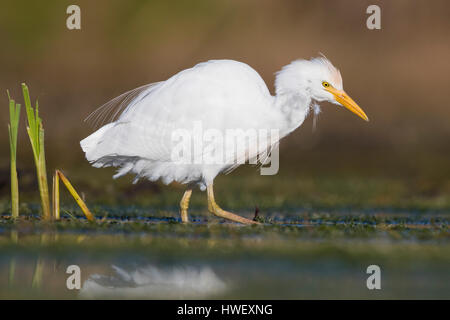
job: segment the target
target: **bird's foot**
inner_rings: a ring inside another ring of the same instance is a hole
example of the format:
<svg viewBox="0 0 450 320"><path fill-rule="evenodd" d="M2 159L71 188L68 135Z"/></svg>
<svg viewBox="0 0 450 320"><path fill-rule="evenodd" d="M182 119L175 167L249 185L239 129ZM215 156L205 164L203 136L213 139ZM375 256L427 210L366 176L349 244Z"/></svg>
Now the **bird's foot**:
<svg viewBox="0 0 450 320"><path fill-rule="evenodd" d="M232 221L241 223L246 224L260 224L260 222L248 219L222 209L215 203L210 203L208 206L210 212L219 217L227 219Z"/></svg>
<svg viewBox="0 0 450 320"><path fill-rule="evenodd" d="M260 224L260 222L254 221L240 216L230 212L224 210L217 205L214 198L213 186L212 184L207 186L208 206L208 210L215 215L219 217L227 219L233 221L245 224Z"/></svg>

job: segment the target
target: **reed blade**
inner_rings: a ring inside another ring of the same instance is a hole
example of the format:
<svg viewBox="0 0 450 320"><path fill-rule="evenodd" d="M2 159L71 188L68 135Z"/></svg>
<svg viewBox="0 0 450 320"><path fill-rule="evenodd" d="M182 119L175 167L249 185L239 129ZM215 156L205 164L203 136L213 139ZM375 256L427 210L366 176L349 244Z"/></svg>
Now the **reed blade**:
<svg viewBox="0 0 450 320"><path fill-rule="evenodd" d="M53 184L52 197L52 201L53 207L52 205L53 212L53 216L55 220L60 220L60 202L59 183L59 176L57 171L56 170L53 176Z"/></svg>
<svg viewBox="0 0 450 320"><path fill-rule="evenodd" d="M52 218L50 203L46 168L46 164L44 146L44 130L41 119L39 116L39 106L37 101L36 106L33 110L27 85L22 82L22 88L28 123L27 130L33 152L36 168L39 190L41 199L42 215L44 219L48 220Z"/></svg>
<svg viewBox="0 0 450 320"><path fill-rule="evenodd" d="M10 96L9 91L7 91L9 102L10 122L8 125L8 131L10 147L10 169L11 191L11 215L13 219L19 218L19 193L18 180L16 160L17 160L17 143L20 114L21 105L16 103Z"/></svg>
<svg viewBox="0 0 450 320"><path fill-rule="evenodd" d="M88 221L95 221L95 219L93 215L90 211L85 203L81 198L72 185L69 181L61 171L57 170L57 175L58 173L59 177L71 194L85 215Z"/></svg>

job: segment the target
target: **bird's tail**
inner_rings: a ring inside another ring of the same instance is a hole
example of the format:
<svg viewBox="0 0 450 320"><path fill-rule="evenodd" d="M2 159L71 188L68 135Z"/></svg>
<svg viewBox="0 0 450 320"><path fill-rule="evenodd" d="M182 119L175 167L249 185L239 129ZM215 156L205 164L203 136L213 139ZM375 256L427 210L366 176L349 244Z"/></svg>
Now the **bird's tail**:
<svg viewBox="0 0 450 320"><path fill-rule="evenodd" d="M106 131L110 129L115 123L110 123L105 125L84 139L80 141L80 145L85 154L87 160L92 163L96 162L99 159L105 155L103 155L98 153L98 144L104 139L104 135Z"/></svg>

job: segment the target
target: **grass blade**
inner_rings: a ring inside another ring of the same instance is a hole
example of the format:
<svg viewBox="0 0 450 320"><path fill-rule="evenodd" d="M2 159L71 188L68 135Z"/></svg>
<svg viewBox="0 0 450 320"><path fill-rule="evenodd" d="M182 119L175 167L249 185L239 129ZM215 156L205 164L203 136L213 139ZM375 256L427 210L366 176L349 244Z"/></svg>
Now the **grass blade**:
<svg viewBox="0 0 450 320"><path fill-rule="evenodd" d="M28 87L22 82L22 88L28 123L27 130L33 152L36 168L39 190L41 199L42 215L44 219L51 219L51 212L47 179L46 164L44 146L44 130L41 119L39 117L39 106L37 101L36 104L36 109L32 108Z"/></svg>
<svg viewBox="0 0 450 320"><path fill-rule="evenodd" d="M8 130L10 146L10 160L11 200L11 214L14 219L18 218L19 214L19 192L17 170L16 160L17 156L17 142L20 113L21 108L20 104L16 104L14 100L10 96L8 90L7 92L9 101L10 121L8 126Z"/></svg>
<svg viewBox="0 0 450 320"><path fill-rule="evenodd" d="M59 177L71 194L85 215L88 221L95 221L94 217L88 208L85 203L78 194L67 178L64 175L61 171L57 170L56 171L59 176Z"/></svg>
<svg viewBox="0 0 450 320"><path fill-rule="evenodd" d="M59 176L57 171L56 170L53 176L53 183L52 200L53 206L53 216L55 220L59 220L60 218L60 202L59 183Z"/></svg>
<svg viewBox="0 0 450 320"><path fill-rule="evenodd" d="M39 131L39 144L40 148L37 168L39 183L39 187L41 198L43 214L44 219L51 220L51 212L48 187L47 176L45 156L44 147L44 131L41 125Z"/></svg>

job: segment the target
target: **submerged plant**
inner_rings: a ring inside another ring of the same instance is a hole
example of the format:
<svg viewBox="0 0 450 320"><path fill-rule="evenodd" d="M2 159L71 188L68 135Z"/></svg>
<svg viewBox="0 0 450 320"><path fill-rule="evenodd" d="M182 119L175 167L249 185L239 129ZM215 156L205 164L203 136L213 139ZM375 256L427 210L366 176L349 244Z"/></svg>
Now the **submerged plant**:
<svg viewBox="0 0 450 320"><path fill-rule="evenodd" d="M9 138L10 146L10 162L11 184L11 213L13 218L17 218L19 215L19 196L18 181L16 161L17 143L18 131L21 105L16 103L10 96L8 91L7 91L9 102L10 123L8 125Z"/></svg>
<svg viewBox="0 0 450 320"><path fill-rule="evenodd" d="M51 219L51 214L49 196L47 177L45 156L44 147L44 129L42 124L42 120L39 116L38 109L38 103L36 100L36 106L33 110L30 99L28 88L25 83L22 83L22 88L26 110L27 118L28 122L27 131L33 151L34 160L36 165L37 176L42 208L42 215L44 219Z"/></svg>

